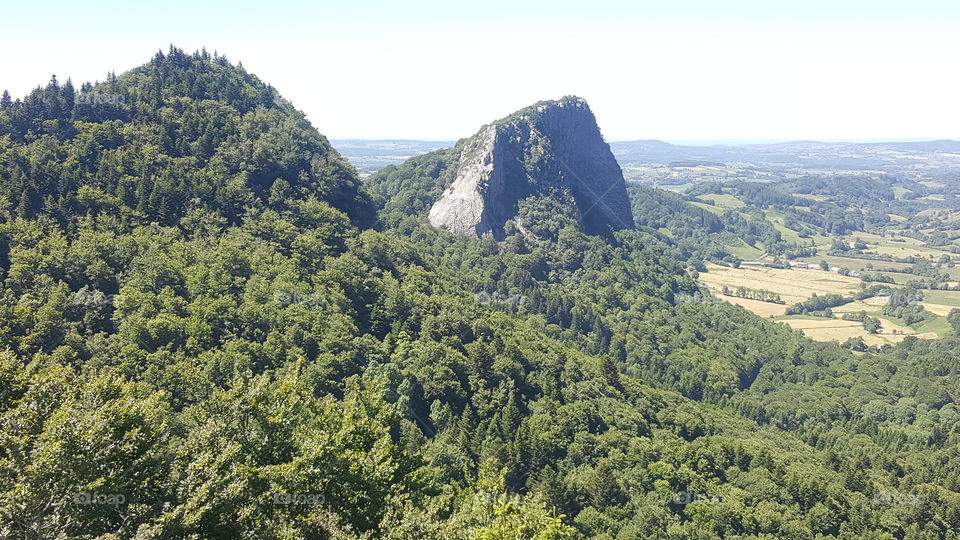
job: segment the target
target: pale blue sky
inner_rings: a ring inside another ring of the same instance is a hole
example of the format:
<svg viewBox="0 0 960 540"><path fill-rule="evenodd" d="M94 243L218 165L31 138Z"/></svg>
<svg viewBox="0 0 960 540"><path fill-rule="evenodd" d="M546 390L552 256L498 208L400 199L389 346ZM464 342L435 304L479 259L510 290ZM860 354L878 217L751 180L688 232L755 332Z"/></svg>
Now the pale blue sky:
<svg viewBox="0 0 960 540"><path fill-rule="evenodd" d="M535 101L574 93L588 99L607 139L861 139L960 138L960 2L953 1L661 1L485 1L461 5L442 1L262 2L187 2L178 0L141 5L133 1L20 2L4 6L4 31L0 36L0 86L18 97L55 74L79 81L102 78L108 70L123 71L147 61L157 49L173 43L183 48L217 50L274 85L330 137L454 139L474 133L480 125Z"/></svg>

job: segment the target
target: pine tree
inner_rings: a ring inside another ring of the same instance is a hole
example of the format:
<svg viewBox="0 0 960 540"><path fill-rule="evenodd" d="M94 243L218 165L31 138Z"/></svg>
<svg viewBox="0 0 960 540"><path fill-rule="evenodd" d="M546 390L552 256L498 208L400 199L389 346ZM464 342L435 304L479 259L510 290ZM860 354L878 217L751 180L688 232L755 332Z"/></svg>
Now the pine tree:
<svg viewBox="0 0 960 540"><path fill-rule="evenodd" d="M607 461L602 461L595 467L593 477L590 482L590 487L587 494L593 506L600 508L604 508L622 504L626 502L627 497L623 492L618 481L613 473L612 467Z"/></svg>
<svg viewBox="0 0 960 540"><path fill-rule="evenodd" d="M506 406L502 409L500 418L501 430L504 435L508 440L519 427L522 416L517 404L515 388L511 388Z"/></svg>
<svg viewBox="0 0 960 540"><path fill-rule="evenodd" d="M60 86L58 81L56 75L52 75L50 80L43 94L43 102L45 109L44 113L47 118L58 119L62 117L62 111L60 91Z"/></svg>
<svg viewBox="0 0 960 540"><path fill-rule="evenodd" d="M71 80L69 77L61 90L61 95L65 104L65 113L69 116L71 115L75 104L75 90Z"/></svg>
<svg viewBox="0 0 960 540"><path fill-rule="evenodd" d="M621 384L619 371L612 358L608 356L601 356L601 370L603 378L613 387L622 390L623 388L622 384Z"/></svg>
<svg viewBox="0 0 960 540"><path fill-rule="evenodd" d="M152 64L157 66L162 65L165 59L165 56L162 50L163 49L159 49L151 61Z"/></svg>
<svg viewBox="0 0 960 540"><path fill-rule="evenodd" d="M0 99L0 110L6 110L12 108L12 100L10 95L8 91L4 89L2 96Z"/></svg>
<svg viewBox="0 0 960 540"><path fill-rule="evenodd" d="M24 218L28 218L32 216L32 209L30 200L27 189L21 192L19 203L17 206L17 212L20 217Z"/></svg>

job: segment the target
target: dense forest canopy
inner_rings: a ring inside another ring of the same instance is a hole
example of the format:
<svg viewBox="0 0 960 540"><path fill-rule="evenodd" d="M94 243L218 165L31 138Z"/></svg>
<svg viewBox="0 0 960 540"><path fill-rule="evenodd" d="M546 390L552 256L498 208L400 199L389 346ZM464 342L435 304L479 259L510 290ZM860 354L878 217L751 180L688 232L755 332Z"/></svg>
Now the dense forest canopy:
<svg viewBox="0 0 960 540"><path fill-rule="evenodd" d="M15 215L29 218L42 212L63 222L86 211L106 211L171 225L188 212L216 204L231 223L236 223L247 206L270 199L318 197L351 217L357 225L369 225L373 214L350 166L306 120L272 88L220 56L199 53L190 55L174 48L166 55L158 53L151 62L117 77L111 73L104 82L75 89L71 81L60 84L56 77L24 98L4 104L0 113L0 140L4 156L0 196L6 196Z"/></svg>
<svg viewBox="0 0 960 540"><path fill-rule="evenodd" d="M835 344L820 343L709 296L694 280L696 270L672 258L675 249L691 251L682 261L710 256L659 232L671 217L603 238L582 234L561 217L531 205L542 235L511 230L503 241L460 239L429 226L424 213L449 181L456 148L421 156L360 182L353 168L277 92L223 57L172 49L139 68L77 91L56 79L20 100L3 99L0 122L0 536L15 538L718 538L953 538L960 519L960 349L958 340L908 341L879 353L857 355ZM726 227L723 219L690 210L682 199L661 196L692 232ZM650 206L634 191L635 214Z"/></svg>

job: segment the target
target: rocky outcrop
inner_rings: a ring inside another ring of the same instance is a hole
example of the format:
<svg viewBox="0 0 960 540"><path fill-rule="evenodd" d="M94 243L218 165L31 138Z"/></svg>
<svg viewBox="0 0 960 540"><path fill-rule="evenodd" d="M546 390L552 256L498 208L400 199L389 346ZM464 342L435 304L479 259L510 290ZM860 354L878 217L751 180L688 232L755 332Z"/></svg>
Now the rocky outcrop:
<svg viewBox="0 0 960 540"><path fill-rule="evenodd" d="M519 203L531 197L561 195L563 200L574 202L571 212L584 232L598 234L614 229L633 228L633 221L621 169L601 135L595 119L586 102L578 97L567 97L556 101L540 102L483 128L463 145L454 180L429 211L430 224L464 236L503 238L506 223L517 219Z"/></svg>

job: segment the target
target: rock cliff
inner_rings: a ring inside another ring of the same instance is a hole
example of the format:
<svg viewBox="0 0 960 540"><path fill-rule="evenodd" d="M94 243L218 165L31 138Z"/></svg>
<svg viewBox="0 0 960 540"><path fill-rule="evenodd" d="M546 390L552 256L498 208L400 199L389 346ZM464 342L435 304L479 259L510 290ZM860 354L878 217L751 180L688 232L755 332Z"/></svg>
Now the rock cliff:
<svg viewBox="0 0 960 540"><path fill-rule="evenodd" d="M521 202L542 197L554 197L573 204L569 213L585 233L598 234L614 229L630 228L634 226L621 169L603 138L588 104L582 98L566 97L556 101L540 102L484 127L462 146L454 180L429 210L429 220L433 225L464 236L480 237L490 235L497 239L503 238L505 225L512 220L522 229L527 225L518 218L518 208Z"/></svg>

